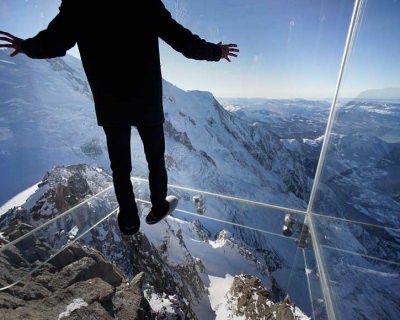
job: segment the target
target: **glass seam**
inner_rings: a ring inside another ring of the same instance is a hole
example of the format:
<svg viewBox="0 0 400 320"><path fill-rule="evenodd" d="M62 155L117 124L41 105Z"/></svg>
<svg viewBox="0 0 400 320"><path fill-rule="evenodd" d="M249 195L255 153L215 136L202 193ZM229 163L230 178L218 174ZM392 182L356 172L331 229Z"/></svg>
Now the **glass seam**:
<svg viewBox="0 0 400 320"><path fill-rule="evenodd" d="M320 179L325 159L330 136L332 130L334 117L336 112L336 106L344 72L349 57L350 51L354 38L355 34L354 32L358 23L361 10L364 0L355 0L352 16L351 17L341 63L333 100L331 106L326 129L319 159L307 209L307 213L305 222L309 224L311 236L311 240L314 248L314 252L318 269L321 277L321 287L324 298L327 315L329 320L335 320L336 318L332 302L331 294L329 288L327 278L319 249L319 245L314 232L315 229L311 213L315 200L317 189Z"/></svg>

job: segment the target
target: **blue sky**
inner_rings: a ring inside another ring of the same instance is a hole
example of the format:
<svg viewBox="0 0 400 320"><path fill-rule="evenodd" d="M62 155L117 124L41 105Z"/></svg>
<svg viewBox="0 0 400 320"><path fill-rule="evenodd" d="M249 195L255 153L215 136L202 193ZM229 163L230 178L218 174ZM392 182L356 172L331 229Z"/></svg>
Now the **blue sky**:
<svg viewBox="0 0 400 320"><path fill-rule="evenodd" d="M162 0L175 19L203 38L212 42L237 43L240 50L239 57L230 63L226 61L210 62L189 60L174 51L161 41L161 53L163 77L168 81L185 90L204 90L212 92L216 97L314 98L331 98L334 94L347 33L354 5L354 0L175 0ZM361 19L340 92L342 96L353 97L365 90L400 86L400 64L398 60L400 56L400 20L398 16L400 12L400 0L369 0L364 2ZM57 12L60 1L54 0L0 0L0 28L22 37L32 36L47 24ZM73 49L70 53L76 55L77 51Z"/></svg>

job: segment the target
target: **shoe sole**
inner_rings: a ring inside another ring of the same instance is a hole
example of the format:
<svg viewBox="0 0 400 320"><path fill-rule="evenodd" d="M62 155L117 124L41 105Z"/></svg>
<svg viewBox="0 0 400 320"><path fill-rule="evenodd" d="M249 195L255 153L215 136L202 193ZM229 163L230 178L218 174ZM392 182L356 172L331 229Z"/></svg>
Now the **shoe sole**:
<svg viewBox="0 0 400 320"><path fill-rule="evenodd" d="M119 219L119 213L118 211L117 222L118 220L118 225L120 230L124 235L128 235L128 236L136 234L139 231L140 227L140 220L138 225L133 225L135 226L129 227L123 226Z"/></svg>
<svg viewBox="0 0 400 320"><path fill-rule="evenodd" d="M160 221L170 214L176 209L178 202L178 198L177 198L174 196L168 196L167 195L166 200L169 204L169 208L167 212L163 215L159 217L156 218L158 219L150 220L149 222L148 218L149 216L146 217L146 223L150 225L158 223Z"/></svg>

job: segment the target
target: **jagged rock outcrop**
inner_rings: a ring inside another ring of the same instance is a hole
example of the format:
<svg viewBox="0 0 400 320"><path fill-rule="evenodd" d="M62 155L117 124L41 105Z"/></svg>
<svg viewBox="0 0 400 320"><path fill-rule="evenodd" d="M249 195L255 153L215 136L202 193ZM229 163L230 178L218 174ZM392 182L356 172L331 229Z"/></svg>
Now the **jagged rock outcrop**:
<svg viewBox="0 0 400 320"><path fill-rule="evenodd" d="M86 317L94 319L178 319L203 320L204 314L208 320L221 315L212 306L211 299L212 293L210 277L224 279L225 272L235 275L241 272L243 266L248 266L251 273L257 274L273 289L269 273L280 266L272 252L255 250L233 237L232 233L222 229L214 236L197 220L189 222L171 217L150 228L143 223L139 232L133 236L127 237L120 234L114 213L116 205L112 192L108 195L93 199L94 194L108 187L111 178L101 170L84 165L57 167L47 173L44 182L26 203L7 212L0 219L0 242L4 244L0 253L0 288L9 286L18 280L23 280L0 293L0 314L12 319L81 319ZM228 261L214 267L214 258L219 254ZM74 203L79 203L78 211L72 210L62 215ZM88 229L105 216L106 220L92 229ZM139 202L139 212L146 212L145 204ZM249 290L257 290L258 282L247 286ZM242 317L253 320L254 314L247 312ZM31 233L18 243L12 242L27 233ZM227 312L232 316L236 309L232 307ZM224 309L229 305L221 305L219 311ZM232 303L240 303L231 296ZM90 201L82 202L90 196Z"/></svg>
<svg viewBox="0 0 400 320"><path fill-rule="evenodd" d="M85 318L92 319L156 319L156 315L143 295L144 272L140 272L129 282L120 269L106 260L101 253L93 249L84 247L78 243L74 243L36 271L28 279L24 279L13 286L0 292L0 313L3 319L11 320L18 319L81 319ZM0 253L0 279L1 287L7 286L20 279L25 273L18 274L19 269L32 268L15 247L11 246ZM15 225L16 230L19 225Z"/></svg>
<svg viewBox="0 0 400 320"><path fill-rule="evenodd" d="M303 319L307 319L296 306L290 302L289 298L287 297L281 302L275 303L271 302L271 293L264 287L258 278L247 274L236 275L235 277L228 295L227 294L228 303L234 315L248 319L252 319L265 320L269 319L286 320L295 320L301 315Z"/></svg>
<svg viewBox="0 0 400 320"><path fill-rule="evenodd" d="M132 265L134 269L145 273L145 277L144 292L146 297L150 301L152 297L163 300L172 302L170 306L171 311L167 312L161 308L156 310L159 319L168 319L175 316L178 319L198 319L191 307L191 301L194 297L191 297L192 291L188 285L182 281L184 274L180 274L175 271L173 267L169 266L163 258L162 253L160 253L143 233L140 232L133 237L126 237L125 240L130 249ZM192 271L196 274L196 269Z"/></svg>
<svg viewBox="0 0 400 320"><path fill-rule="evenodd" d="M0 228L13 224L13 220L17 219L34 227L40 225L71 208L104 189L112 185L112 177L102 169L97 168L93 168L86 164L78 164L66 166L57 166L47 172L38 186L39 188L34 203L26 204L23 206L13 208L4 214L0 216Z"/></svg>

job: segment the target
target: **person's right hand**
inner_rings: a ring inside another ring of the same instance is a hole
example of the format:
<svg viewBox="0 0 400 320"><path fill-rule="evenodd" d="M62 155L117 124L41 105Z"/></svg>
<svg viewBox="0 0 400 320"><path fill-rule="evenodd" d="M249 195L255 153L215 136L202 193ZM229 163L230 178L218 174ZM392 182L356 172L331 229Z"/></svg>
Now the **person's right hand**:
<svg viewBox="0 0 400 320"><path fill-rule="evenodd" d="M1 31L0 32L0 41L6 42L4 43L0 43L0 48L9 48L14 50L10 53L11 58L12 57L23 52L21 45L21 44L23 40L7 32Z"/></svg>

